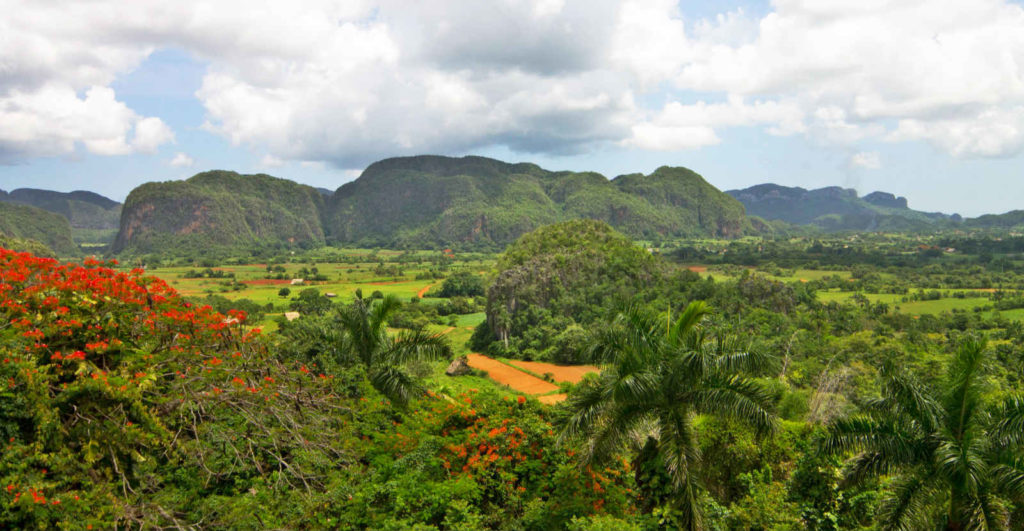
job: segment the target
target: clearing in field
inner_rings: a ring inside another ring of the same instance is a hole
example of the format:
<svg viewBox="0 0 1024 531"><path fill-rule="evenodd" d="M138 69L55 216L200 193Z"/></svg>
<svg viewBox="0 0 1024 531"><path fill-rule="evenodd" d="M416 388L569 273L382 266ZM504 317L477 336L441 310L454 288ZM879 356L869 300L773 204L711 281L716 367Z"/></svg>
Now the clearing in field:
<svg viewBox="0 0 1024 531"><path fill-rule="evenodd" d="M471 352L468 356L469 365L475 369L485 371L490 378L519 392L532 395L540 395L549 393L559 390L558 386L483 355Z"/></svg>
<svg viewBox="0 0 1024 531"><path fill-rule="evenodd" d="M556 381L561 382L579 383L583 378L583 376L589 373L600 373L599 367L587 365L565 366L542 362L514 360L509 360L511 364L536 374L544 375L549 373Z"/></svg>

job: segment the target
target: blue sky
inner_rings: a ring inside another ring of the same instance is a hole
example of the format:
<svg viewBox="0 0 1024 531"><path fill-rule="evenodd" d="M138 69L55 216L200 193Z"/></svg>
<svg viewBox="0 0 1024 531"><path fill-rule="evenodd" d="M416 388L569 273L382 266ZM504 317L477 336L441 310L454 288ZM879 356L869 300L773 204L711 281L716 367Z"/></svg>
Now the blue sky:
<svg viewBox="0 0 1024 531"><path fill-rule="evenodd" d="M912 208L976 215L1024 208L1024 181L1020 176L1024 140L1024 13L1019 4L1000 0L909 0L729 2L506 0L489 4L445 0L425 6L387 1L231 2L201 10L191 2L98 2L91 6L24 3L0 22L13 44L0 51L0 64L10 65L0 83L0 188L89 189L120 200L142 182L181 179L210 168L266 173L333 190L356 177L367 164L384 157L428 153L489 156L510 161L532 161L548 169L595 170L608 176L651 171L661 165L688 166L722 190L769 182L808 188L834 185L907 196Z"/></svg>

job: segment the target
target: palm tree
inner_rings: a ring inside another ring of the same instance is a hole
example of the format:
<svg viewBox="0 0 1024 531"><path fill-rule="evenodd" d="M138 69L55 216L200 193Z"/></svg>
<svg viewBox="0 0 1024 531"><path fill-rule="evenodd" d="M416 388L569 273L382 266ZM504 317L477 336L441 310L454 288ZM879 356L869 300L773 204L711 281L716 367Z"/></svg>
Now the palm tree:
<svg viewBox="0 0 1024 531"><path fill-rule="evenodd" d="M821 449L828 454L857 453L846 463L844 483L851 484L870 477L893 476L894 484L879 509L881 528L887 530L944 529L951 531L1005 529L1008 524L1007 501L1024 502L1024 398L1012 395L996 406L985 400L985 341L970 339L961 344L939 389L929 389L905 372L889 367L884 369L883 397L868 402L865 413L830 423Z"/></svg>
<svg viewBox="0 0 1024 531"><path fill-rule="evenodd" d="M571 414L562 434L563 438L582 436L587 442L582 456L585 464L603 461L630 443L634 452L634 467L639 471L642 463L662 462L672 481L674 504L679 516L678 523L683 529L694 530L703 528L699 499L700 489L698 474L701 458L693 421L697 415L720 415L746 422L760 433L774 432L777 421L771 410L771 400L765 389L742 374L764 367L767 358L744 352L735 352L728 338L714 335L702 324L710 309L702 302L693 302L675 321L634 307L619 315L611 326L598 333L592 350L595 360L603 365L600 376L580 388L568 401Z"/></svg>
<svg viewBox="0 0 1024 531"><path fill-rule="evenodd" d="M404 331L393 337L387 332L387 319L402 305L397 298L390 295L375 303L366 301L358 291L352 304L339 309L337 321L342 331L342 351L352 353L358 362L365 367L371 386L400 407L405 407L411 397L423 390L404 367L407 362L415 360L434 359L450 356L451 351L446 339L438 335L430 335L422 331Z"/></svg>

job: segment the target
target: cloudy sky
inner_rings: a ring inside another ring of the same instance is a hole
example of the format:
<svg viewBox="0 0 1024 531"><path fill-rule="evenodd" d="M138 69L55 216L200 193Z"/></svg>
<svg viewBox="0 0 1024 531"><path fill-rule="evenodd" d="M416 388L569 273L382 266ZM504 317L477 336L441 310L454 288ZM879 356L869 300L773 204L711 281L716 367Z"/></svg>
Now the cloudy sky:
<svg viewBox="0 0 1024 531"><path fill-rule="evenodd" d="M124 1L0 0L0 188L90 189L120 200L143 181L180 179L213 168L266 173L332 189L354 178L372 160L411 154L485 155L511 161L532 161L550 169L596 170L610 177L674 164L691 167L722 190L768 182L807 187L835 185L907 195L913 208L970 215L1024 208L1024 7L1010 0L625 0L460 0Z"/></svg>

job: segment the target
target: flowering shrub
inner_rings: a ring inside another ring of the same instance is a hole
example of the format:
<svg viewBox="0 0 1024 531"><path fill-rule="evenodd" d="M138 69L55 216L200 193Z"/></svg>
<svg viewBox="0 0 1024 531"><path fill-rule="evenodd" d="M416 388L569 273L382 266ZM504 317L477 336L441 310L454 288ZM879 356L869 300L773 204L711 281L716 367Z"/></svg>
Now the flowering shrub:
<svg viewBox="0 0 1024 531"><path fill-rule="evenodd" d="M511 521L521 520L528 528L559 528L574 516L610 513L620 515L632 510L631 478L624 463L601 471L580 468L571 449L559 447L548 409L533 401L521 401L488 393L467 393L448 401L440 400L422 401L390 430L367 436L373 443L370 452L378 474L369 484L388 486L353 493L358 502L347 506L345 520L376 529L392 518L409 527L419 524L436 525L443 528L499 528ZM464 504L450 504L451 499L464 500Z"/></svg>
<svg viewBox="0 0 1024 531"><path fill-rule="evenodd" d="M142 270L118 271L111 264L89 258L83 264L62 264L54 260L0 249L0 374L5 388L0 397L0 436L5 443L0 468L6 501L0 507L0 527L110 527L113 522L177 521L188 516L160 505L161 495L171 496L181 486L163 476L167 467L192 467L208 486L272 470L287 470L278 479L278 485L307 484L318 476L288 455L290 446L311 448L312 433L332 423L326 415L318 423L296 419L295 407L336 408L328 380L282 366L266 355L257 329L246 329L244 312L217 313L207 306L197 307L184 302L164 281L144 275ZM340 449L323 450L326 456L340 456Z"/></svg>

